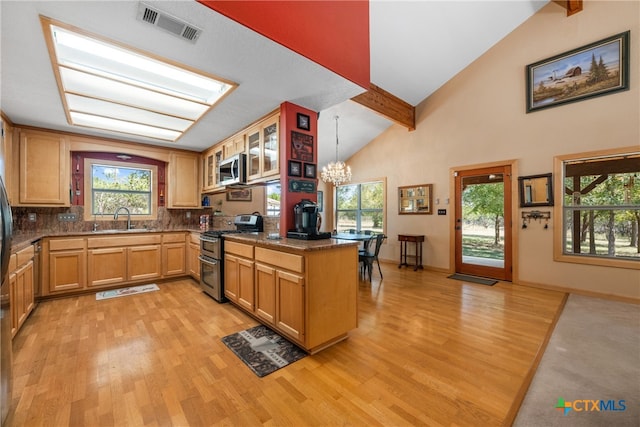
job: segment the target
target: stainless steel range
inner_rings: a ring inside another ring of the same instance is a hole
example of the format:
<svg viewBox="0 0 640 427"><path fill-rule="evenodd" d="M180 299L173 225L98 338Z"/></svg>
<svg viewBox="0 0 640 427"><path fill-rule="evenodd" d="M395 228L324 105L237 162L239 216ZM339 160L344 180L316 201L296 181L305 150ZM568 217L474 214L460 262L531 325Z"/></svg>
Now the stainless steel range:
<svg viewBox="0 0 640 427"><path fill-rule="evenodd" d="M202 290L220 303L228 301L224 295L224 234L239 233L262 232L264 229L262 216L258 213L252 214L247 214L237 215L234 220L235 230L213 230L202 233L200 237L201 249L200 261L201 285Z"/></svg>

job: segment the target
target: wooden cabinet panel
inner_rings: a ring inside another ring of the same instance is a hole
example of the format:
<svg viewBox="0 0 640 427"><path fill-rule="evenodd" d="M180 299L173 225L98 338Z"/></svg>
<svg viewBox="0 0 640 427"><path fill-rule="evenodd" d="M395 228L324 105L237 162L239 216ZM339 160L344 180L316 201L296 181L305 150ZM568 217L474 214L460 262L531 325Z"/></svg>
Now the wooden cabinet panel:
<svg viewBox="0 0 640 427"><path fill-rule="evenodd" d="M283 332L295 339L300 341L304 341L304 306L305 302L304 295L304 277L278 270L276 273L276 326Z"/></svg>
<svg viewBox="0 0 640 427"><path fill-rule="evenodd" d="M288 270L301 273L304 269L304 257L299 255L291 254L273 250L260 247L255 247L255 260L260 261Z"/></svg>
<svg viewBox="0 0 640 427"><path fill-rule="evenodd" d="M199 176L199 157L197 154L181 153L171 153L169 158L168 171L168 191L167 208L199 208L201 203L200 197Z"/></svg>
<svg viewBox="0 0 640 427"><path fill-rule="evenodd" d="M228 299L232 301L237 302L238 298L238 287L239 281L238 268L239 258L230 254L226 253L224 256L224 291L225 295Z"/></svg>
<svg viewBox="0 0 640 427"><path fill-rule="evenodd" d="M279 113L262 121L247 131L247 180L252 181L278 174L279 170Z"/></svg>
<svg viewBox="0 0 640 427"><path fill-rule="evenodd" d="M18 316L19 316L17 307L19 303L18 299L22 297L18 295L17 282L17 277L15 273L11 273L9 276L10 296L10 305L11 327L11 336L14 337L18 330ZM22 304L21 299L19 304Z"/></svg>
<svg viewBox="0 0 640 427"><path fill-rule="evenodd" d="M48 291L52 293L61 291L78 290L85 288L85 276L86 252L83 248L82 250L54 251L50 251L48 257L49 270L48 279Z"/></svg>
<svg viewBox="0 0 640 427"><path fill-rule="evenodd" d="M217 167L219 163L223 158L223 144L218 144L204 153L202 161L203 171L202 192L207 192L215 189L219 186L217 184L219 180Z"/></svg>
<svg viewBox="0 0 640 427"><path fill-rule="evenodd" d="M256 262L255 267L255 314L270 325L275 325L276 299L276 270L269 266L261 264Z"/></svg>
<svg viewBox="0 0 640 427"><path fill-rule="evenodd" d="M200 280L200 263L199 259L200 253L200 245L190 241L188 249L188 263L187 261L188 274L193 278L198 281Z"/></svg>
<svg viewBox="0 0 640 427"><path fill-rule="evenodd" d="M70 159L68 138L64 135L51 132L21 130L19 142L19 205L36 206L70 206L70 199L69 190L70 180L69 167Z"/></svg>
<svg viewBox="0 0 640 427"><path fill-rule="evenodd" d="M97 287L118 284L127 281L127 251L123 248L103 248L99 249L90 249L88 252L88 287Z"/></svg>
<svg viewBox="0 0 640 427"><path fill-rule="evenodd" d="M147 246L136 246L127 248L127 272L128 270L127 278L131 281L157 278L161 276L161 251L159 245L149 245Z"/></svg>
<svg viewBox="0 0 640 427"><path fill-rule="evenodd" d="M25 248L17 254L13 254L9 265L15 269L9 272L8 281L9 279L11 331L12 337L15 336L33 309L35 304L34 295L34 278L33 247Z"/></svg>
<svg viewBox="0 0 640 427"><path fill-rule="evenodd" d="M238 279L238 294L237 303L250 312L254 312L254 262L246 259L238 258L238 263L237 265L238 271L237 275Z"/></svg>
<svg viewBox="0 0 640 427"><path fill-rule="evenodd" d="M163 276L185 275L186 269L186 245L183 241L182 243L170 243L164 244L163 242L162 249L163 253L162 258L162 272Z"/></svg>

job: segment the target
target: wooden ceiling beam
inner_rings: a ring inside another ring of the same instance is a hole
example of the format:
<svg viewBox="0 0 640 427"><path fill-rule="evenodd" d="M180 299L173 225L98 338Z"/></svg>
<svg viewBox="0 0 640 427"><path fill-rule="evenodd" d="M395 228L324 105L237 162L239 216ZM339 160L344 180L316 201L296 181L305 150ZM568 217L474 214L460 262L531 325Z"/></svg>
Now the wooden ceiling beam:
<svg viewBox="0 0 640 427"><path fill-rule="evenodd" d="M409 132L415 130L415 108L406 102L381 88L371 83L368 91L350 99L372 110L394 122L408 128Z"/></svg>
<svg viewBox="0 0 640 427"><path fill-rule="evenodd" d="M579 12L583 10L583 0L552 0L557 4L561 6L567 10L567 17Z"/></svg>

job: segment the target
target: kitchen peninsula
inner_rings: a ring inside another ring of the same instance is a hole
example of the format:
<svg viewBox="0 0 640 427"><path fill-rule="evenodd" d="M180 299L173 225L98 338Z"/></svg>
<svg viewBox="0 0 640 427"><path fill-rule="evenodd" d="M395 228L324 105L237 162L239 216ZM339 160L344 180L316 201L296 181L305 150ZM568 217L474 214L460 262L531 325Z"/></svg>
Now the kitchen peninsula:
<svg viewBox="0 0 640 427"><path fill-rule="evenodd" d="M234 304L262 323L276 330L312 354L346 338L348 331L357 327L358 257L358 243L333 239L311 241L290 239L271 239L268 233L251 233L247 234L232 234L225 236L225 296Z"/></svg>

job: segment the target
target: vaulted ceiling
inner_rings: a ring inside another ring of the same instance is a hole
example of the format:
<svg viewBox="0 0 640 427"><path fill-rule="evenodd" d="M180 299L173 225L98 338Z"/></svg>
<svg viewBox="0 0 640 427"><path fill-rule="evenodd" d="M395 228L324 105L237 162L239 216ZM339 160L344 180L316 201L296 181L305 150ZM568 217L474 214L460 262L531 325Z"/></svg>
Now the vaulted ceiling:
<svg viewBox="0 0 640 427"><path fill-rule="evenodd" d="M15 123L200 151L218 142L278 107L285 100L320 113L318 125L318 164L325 164L335 157L335 116L339 115L340 158L348 158L392 124L390 120L350 100L365 89L316 63L235 22L195 1L144 1L149 5L181 19L203 30L197 42L191 43L136 19L139 1L1 1L0 6L1 32L1 76L0 109ZM153 140L73 127L67 124L39 21L39 15L44 15L165 58L171 59L238 83L238 88L176 143L159 143ZM548 0L490 1L387 1L371 0L369 5L370 45L370 78L372 83L413 106L418 104L546 4Z"/></svg>

